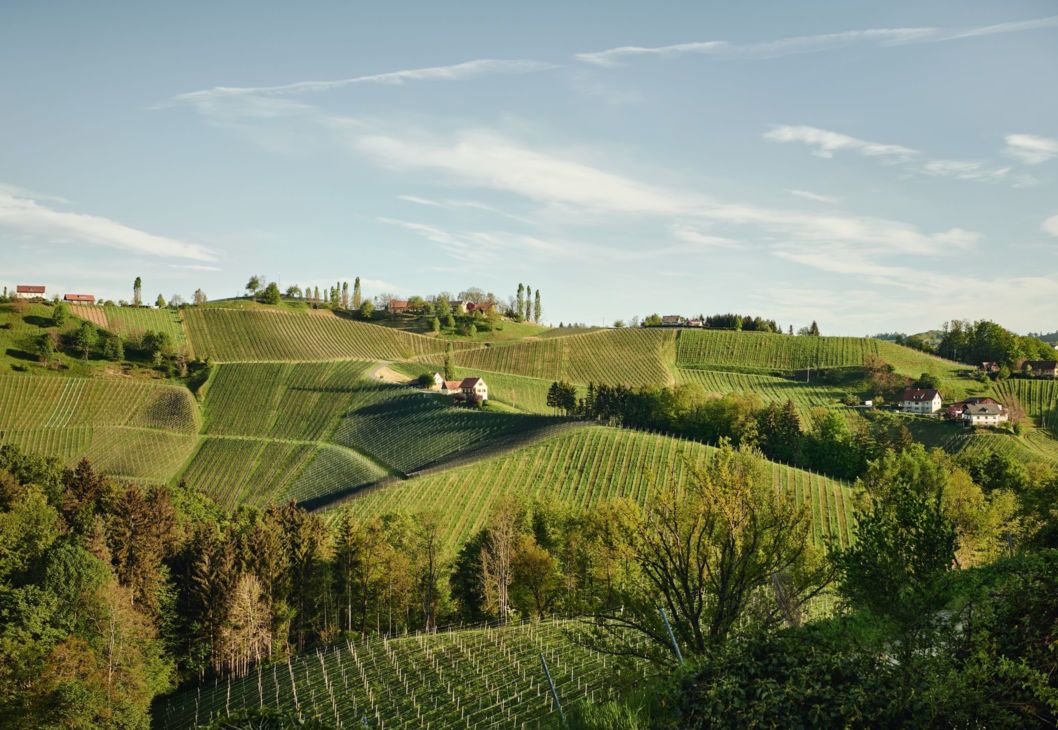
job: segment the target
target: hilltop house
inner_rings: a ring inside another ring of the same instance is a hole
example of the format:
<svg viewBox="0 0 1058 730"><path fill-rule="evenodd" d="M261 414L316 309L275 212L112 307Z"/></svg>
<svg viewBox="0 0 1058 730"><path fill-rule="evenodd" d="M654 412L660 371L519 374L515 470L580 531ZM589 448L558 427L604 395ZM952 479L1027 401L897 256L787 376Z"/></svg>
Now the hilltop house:
<svg viewBox="0 0 1058 730"><path fill-rule="evenodd" d="M685 322L685 318L679 315L666 315L661 317L661 326L666 327L678 327L683 326Z"/></svg>
<svg viewBox="0 0 1058 730"><path fill-rule="evenodd" d="M488 401L488 389L487 385L483 379L479 377L466 377L460 384L461 391L465 398L470 401Z"/></svg>
<svg viewBox="0 0 1058 730"><path fill-rule="evenodd" d="M407 300L401 300L393 299L388 302L386 306L386 310L391 313L402 313L407 312L409 308Z"/></svg>
<svg viewBox="0 0 1058 730"><path fill-rule="evenodd" d="M20 284L16 286L15 297L25 299L44 298L46 289L46 287L42 285L24 285Z"/></svg>
<svg viewBox="0 0 1058 730"><path fill-rule="evenodd" d="M86 294L65 294L63 299L67 302L83 304L95 304L95 299L94 295Z"/></svg>
<svg viewBox="0 0 1058 730"><path fill-rule="evenodd" d="M935 389L908 388L904 390L900 398L901 408L904 412L929 415L935 413L941 409L943 401L941 394Z"/></svg>
<svg viewBox="0 0 1058 730"><path fill-rule="evenodd" d="M1024 367L1026 373L1035 378L1048 378L1053 379L1058 378L1058 360L1036 360L1025 362Z"/></svg>

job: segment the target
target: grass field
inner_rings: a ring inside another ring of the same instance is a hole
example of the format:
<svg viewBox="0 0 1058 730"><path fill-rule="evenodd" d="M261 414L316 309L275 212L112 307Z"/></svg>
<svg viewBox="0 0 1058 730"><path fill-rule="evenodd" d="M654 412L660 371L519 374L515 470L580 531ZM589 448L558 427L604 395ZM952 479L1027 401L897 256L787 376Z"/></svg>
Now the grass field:
<svg viewBox="0 0 1058 730"><path fill-rule="evenodd" d="M125 338L141 335L146 331L165 332L178 348L188 344L180 315L180 310L166 308L162 309L143 307L133 307L74 305L70 308L73 315L92 322Z"/></svg>
<svg viewBox="0 0 1058 730"><path fill-rule="evenodd" d="M210 357L219 361L299 361L348 359L371 360L398 360L443 351L445 343L433 338L416 335L340 317L326 310L292 311L288 309L231 309L208 307L186 309L186 320L194 352L200 358Z"/></svg>
<svg viewBox="0 0 1058 730"><path fill-rule="evenodd" d="M358 638L294 657L292 661L253 671L246 677L188 690L161 701L156 708L154 726L167 729L189 728L226 716L242 708L275 707L330 726L394 728L500 727L523 728L555 727L557 715L539 659L544 653L562 705L567 714L578 702L603 702L619 687L645 675L645 666L633 664L623 666L573 639L574 623L547 620L541 622L423 634L394 638Z"/></svg>
<svg viewBox="0 0 1058 730"><path fill-rule="evenodd" d="M1033 418L1038 426L1058 436L1058 380L1035 380L1016 378L998 382L995 387L1000 400L1015 398L1019 401L1027 414Z"/></svg>
<svg viewBox="0 0 1058 730"><path fill-rule="evenodd" d="M463 466L366 491L340 506L364 517L394 512L443 511L447 516L445 539L452 548L481 528L495 503L503 494L515 494L525 499L552 498L586 509L604 500L625 496L645 503L654 484L663 479L686 480L689 462L700 462L713 450L706 446L659 435L595 426L581 426L522 449ZM799 498L812 504L814 535L819 542L828 535L847 545L855 521L850 489L833 480L779 464L769 464L775 485L792 489Z"/></svg>
<svg viewBox="0 0 1058 730"><path fill-rule="evenodd" d="M324 439L333 431L356 390L361 386L360 379L370 364L359 360L315 363L238 363L218 365L210 380L204 401L205 423L204 433L212 435L234 435L316 441Z"/></svg>
<svg viewBox="0 0 1058 730"><path fill-rule="evenodd" d="M404 387L379 383L366 384L354 394L346 414L332 437L334 442L363 452L399 472L407 474L475 450L532 437L561 421L551 417L481 411L454 407L446 397L435 394L425 394Z"/></svg>
<svg viewBox="0 0 1058 730"><path fill-rule="evenodd" d="M808 337L766 333L713 330L680 330L676 342L676 363L682 367L724 366L752 371L786 371L818 368L861 367L868 355L875 355L892 365L898 372L916 377L924 372L950 377L957 370L965 367L893 343L870 338L840 337Z"/></svg>
<svg viewBox="0 0 1058 730"><path fill-rule="evenodd" d="M673 382L669 367L673 357L672 345L674 334L668 331L629 328L558 337L534 339L512 344L455 352L454 363L464 369L527 376L548 381L563 380L581 384L594 383L637 385L661 385Z"/></svg>
<svg viewBox="0 0 1058 730"><path fill-rule="evenodd" d="M843 394L841 389L816 382L812 383L795 381L774 376L679 368L677 372L677 383L698 384L708 393L716 394L737 393L758 395L765 404L772 403L782 404L789 400L793 401L803 419L815 407L830 407L838 404Z"/></svg>

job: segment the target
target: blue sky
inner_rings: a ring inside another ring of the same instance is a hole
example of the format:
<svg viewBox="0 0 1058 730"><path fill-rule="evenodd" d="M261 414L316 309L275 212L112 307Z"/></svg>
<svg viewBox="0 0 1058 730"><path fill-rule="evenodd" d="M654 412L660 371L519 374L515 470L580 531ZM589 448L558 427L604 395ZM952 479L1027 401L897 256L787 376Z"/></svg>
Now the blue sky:
<svg viewBox="0 0 1058 730"><path fill-rule="evenodd" d="M958 3L535 3L509 8L496 3L4 3L0 19L0 283L46 283L51 289L126 298L137 274L150 298L204 289L211 298L233 295L253 272L288 286L363 278L366 293L427 293L478 286L506 298L521 280L542 290L546 320L601 323L638 314L746 311L799 327L816 318L829 334L928 329L954 317L989 317L1021 330L1058 330L1058 5L1053 2Z"/></svg>

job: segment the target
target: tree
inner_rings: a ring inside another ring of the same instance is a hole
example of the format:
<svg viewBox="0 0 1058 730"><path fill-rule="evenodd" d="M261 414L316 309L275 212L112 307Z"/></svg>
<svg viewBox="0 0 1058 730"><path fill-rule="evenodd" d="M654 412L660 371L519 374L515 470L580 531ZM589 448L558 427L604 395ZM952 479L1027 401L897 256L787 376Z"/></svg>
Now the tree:
<svg viewBox="0 0 1058 730"><path fill-rule="evenodd" d="M227 617L220 638L222 660L228 671L237 676L246 676L251 668L271 653L272 636L271 627L271 609L263 593L261 583L253 573L244 573L236 583Z"/></svg>
<svg viewBox="0 0 1058 730"><path fill-rule="evenodd" d="M452 349L451 342L449 342L446 347L444 359L444 376L445 380L455 380L455 372L452 360Z"/></svg>
<svg viewBox="0 0 1058 730"><path fill-rule="evenodd" d="M285 296L290 299L298 299L302 298L302 292L301 288L295 285L293 285L288 287L285 293Z"/></svg>
<svg viewBox="0 0 1058 730"><path fill-rule="evenodd" d="M104 340L102 354L105 359L116 362L124 360L125 356L124 347L124 343L121 337L115 334L108 334Z"/></svg>
<svg viewBox="0 0 1058 730"><path fill-rule="evenodd" d="M313 290L313 300L318 303L321 302L320 291L318 286L315 286Z"/></svg>
<svg viewBox="0 0 1058 730"><path fill-rule="evenodd" d="M440 332L441 326L440 320L436 316L431 319L431 330L434 334L438 334Z"/></svg>
<svg viewBox="0 0 1058 730"><path fill-rule="evenodd" d="M467 334L470 338L474 338L477 333L477 326L472 323L467 327Z"/></svg>
<svg viewBox="0 0 1058 730"><path fill-rule="evenodd" d="M346 281L342 283L341 296L341 308L348 310L350 302L349 287L349 283Z"/></svg>
<svg viewBox="0 0 1058 730"><path fill-rule="evenodd" d="M49 365L56 359L59 339L57 333L51 332L46 332L41 334L37 341L37 351L39 361L44 364Z"/></svg>
<svg viewBox="0 0 1058 730"><path fill-rule="evenodd" d="M930 373L923 372L916 382L914 387L926 389L938 389L940 386L940 380L937 376Z"/></svg>
<svg viewBox="0 0 1058 730"><path fill-rule="evenodd" d="M516 308L515 310L516 318L520 320L522 319L525 306L525 285L519 282L516 297Z"/></svg>
<svg viewBox="0 0 1058 730"><path fill-rule="evenodd" d="M820 336L820 331L817 322L813 320L809 328L808 334L811 336Z"/></svg>
<svg viewBox="0 0 1058 730"><path fill-rule="evenodd" d="M138 307L142 305L142 284L141 277L137 276L134 281L133 292L133 305Z"/></svg>
<svg viewBox="0 0 1058 730"><path fill-rule="evenodd" d="M374 306L370 300L364 300L361 304L359 310L361 318L366 320L370 320L374 312Z"/></svg>
<svg viewBox="0 0 1058 730"><path fill-rule="evenodd" d="M209 300L206 294L201 288L197 288L193 295L193 303L196 305L200 305L204 304Z"/></svg>
<svg viewBox="0 0 1058 730"><path fill-rule="evenodd" d="M87 360L92 349L95 345L97 340L97 331L94 325L87 321L83 321L77 330L74 336L74 341L75 345L82 353L84 359Z"/></svg>
<svg viewBox="0 0 1058 730"><path fill-rule="evenodd" d="M438 586L441 575L446 566L442 553L443 549L442 518L439 513L421 513L414 518L415 528L415 540L419 558L418 581L418 588L422 606L424 628L428 631L436 631L439 605L439 593Z"/></svg>
<svg viewBox="0 0 1058 730"><path fill-rule="evenodd" d="M540 290L538 288L534 294L534 322L539 323L541 318L542 311L541 302Z"/></svg>
<svg viewBox="0 0 1058 730"><path fill-rule="evenodd" d="M526 288L526 297L524 305L524 309L521 314L523 319L526 321L531 321L532 295L533 295L531 287L527 285Z"/></svg>
<svg viewBox="0 0 1058 730"><path fill-rule="evenodd" d="M360 278L358 275L354 280L353 290L351 303L354 310L359 310L362 302L362 298Z"/></svg>
<svg viewBox="0 0 1058 730"><path fill-rule="evenodd" d="M164 295L159 294L156 299L155 304L156 308L161 309L166 307L166 301L163 296Z"/></svg>
<svg viewBox="0 0 1058 730"><path fill-rule="evenodd" d="M244 287L250 296L255 296L261 287L261 281L258 275L252 275Z"/></svg>
<svg viewBox="0 0 1058 730"><path fill-rule="evenodd" d="M507 622L512 611L509 591L513 578L512 563L514 556L519 524L522 518L522 509L512 498L504 498L497 505L493 512L486 529L486 537L480 553L481 563L481 578L485 609L503 623Z"/></svg>
<svg viewBox="0 0 1058 730"><path fill-rule="evenodd" d="M629 501L620 506L619 526L614 529L617 559L632 568L635 577L614 589L614 598L596 614L605 638L619 643L624 651L632 650L621 639L623 628L639 632L652 640L651 658L657 659L673 650L659 609L664 607L683 652L699 655L722 643L753 614L755 624L768 628L783 622L798 624L804 604L829 584L829 570L811 540L809 511L789 491L775 489L760 453L745 447L736 450L726 440L703 468L693 467L691 481L684 486L676 482L661 484L651 505L645 511Z"/></svg>
<svg viewBox="0 0 1058 730"><path fill-rule="evenodd" d="M449 330L453 330L456 325L455 320L452 314L448 313L445 317L445 328Z"/></svg>
<svg viewBox="0 0 1058 730"><path fill-rule="evenodd" d="M68 320L70 312L69 307L64 303L60 303L53 308L52 319L54 326L55 326L61 329Z"/></svg>
<svg viewBox="0 0 1058 730"><path fill-rule="evenodd" d="M266 304L273 305L278 305L281 300L281 296L279 288L276 282L270 282L265 288L260 297L260 301Z"/></svg>

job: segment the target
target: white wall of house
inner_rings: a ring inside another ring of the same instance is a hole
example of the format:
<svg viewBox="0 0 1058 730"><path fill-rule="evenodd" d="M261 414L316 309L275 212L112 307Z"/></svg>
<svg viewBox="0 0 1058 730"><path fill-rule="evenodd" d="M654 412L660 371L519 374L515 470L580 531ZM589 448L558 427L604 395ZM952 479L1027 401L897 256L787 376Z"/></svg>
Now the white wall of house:
<svg viewBox="0 0 1058 730"><path fill-rule="evenodd" d="M942 401L939 395L931 401L902 401L902 410L909 413L930 414L934 413L940 410L942 406Z"/></svg>

